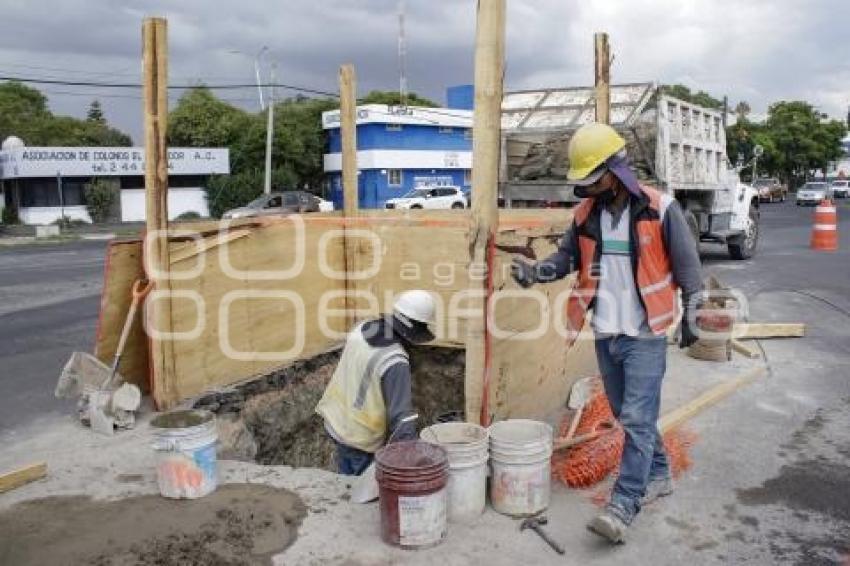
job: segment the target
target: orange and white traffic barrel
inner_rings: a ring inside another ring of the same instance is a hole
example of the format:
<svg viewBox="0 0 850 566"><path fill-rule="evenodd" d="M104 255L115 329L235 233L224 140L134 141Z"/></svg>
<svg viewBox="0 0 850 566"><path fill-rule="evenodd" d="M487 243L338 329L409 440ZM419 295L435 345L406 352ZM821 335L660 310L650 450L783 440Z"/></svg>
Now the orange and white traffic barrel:
<svg viewBox="0 0 850 566"><path fill-rule="evenodd" d="M834 251L838 249L837 207L829 198L825 199L816 207L814 215L814 222L810 245L811 249L823 251Z"/></svg>

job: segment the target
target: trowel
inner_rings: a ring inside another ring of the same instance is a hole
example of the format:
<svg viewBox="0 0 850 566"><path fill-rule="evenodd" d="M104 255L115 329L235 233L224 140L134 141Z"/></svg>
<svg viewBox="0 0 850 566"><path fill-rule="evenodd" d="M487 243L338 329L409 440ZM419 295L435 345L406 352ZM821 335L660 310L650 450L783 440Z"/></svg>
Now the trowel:
<svg viewBox="0 0 850 566"><path fill-rule="evenodd" d="M361 475L356 478L353 484L351 495L351 500L357 503L366 504L379 498L379 489L376 477L376 464L374 460ZM391 444L396 433L401 427L401 425L418 419L418 414L412 414L401 419L386 444Z"/></svg>
<svg viewBox="0 0 850 566"><path fill-rule="evenodd" d="M581 418L585 406L592 395L593 377L586 377L576 381L572 386L567 405L569 409L573 409L575 412L566 435L563 439L568 440L573 438Z"/></svg>

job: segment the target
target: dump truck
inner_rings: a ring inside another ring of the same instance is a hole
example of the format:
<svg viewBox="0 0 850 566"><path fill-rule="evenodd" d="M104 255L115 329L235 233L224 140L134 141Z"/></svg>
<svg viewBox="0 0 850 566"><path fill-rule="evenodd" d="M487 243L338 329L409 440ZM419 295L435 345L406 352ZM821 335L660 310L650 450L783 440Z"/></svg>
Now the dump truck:
<svg viewBox="0 0 850 566"><path fill-rule="evenodd" d="M670 194L679 202L696 241L706 241L724 243L733 259L748 259L755 253L759 234L759 197L756 189L741 182L726 153L725 121L722 111L702 107L667 95L655 83L637 83L611 86L610 124L626 139L631 162L640 181ZM594 87L576 87L533 90L505 93L502 105L502 151L500 171L500 200L506 207L571 206L578 201L565 180L568 167L567 148L572 132L595 118Z"/></svg>

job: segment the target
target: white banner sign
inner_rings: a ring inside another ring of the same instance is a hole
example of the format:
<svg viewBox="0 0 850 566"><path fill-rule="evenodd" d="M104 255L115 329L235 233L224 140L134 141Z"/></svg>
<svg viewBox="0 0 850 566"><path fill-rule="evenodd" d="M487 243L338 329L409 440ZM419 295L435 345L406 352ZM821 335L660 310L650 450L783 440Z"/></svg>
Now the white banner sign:
<svg viewBox="0 0 850 566"><path fill-rule="evenodd" d="M58 174L64 177L131 176L144 176L144 149L137 147L23 147L0 152L0 178L7 179L17 178L54 177ZM168 169L170 175L196 175L229 174L229 150L225 148L168 148Z"/></svg>

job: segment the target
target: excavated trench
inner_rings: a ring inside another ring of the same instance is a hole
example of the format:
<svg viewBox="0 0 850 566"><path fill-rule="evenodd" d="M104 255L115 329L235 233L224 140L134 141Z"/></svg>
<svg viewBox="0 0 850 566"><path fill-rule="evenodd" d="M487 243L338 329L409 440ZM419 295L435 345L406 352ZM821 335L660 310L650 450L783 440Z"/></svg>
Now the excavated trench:
<svg viewBox="0 0 850 566"><path fill-rule="evenodd" d="M260 378L226 391L208 394L196 402L195 407L209 410L217 414L219 442L219 458L250 461L268 465L287 465L295 467L314 467L336 470L334 445L325 432L322 420L314 411L336 366L340 352L334 351L288 365ZM414 407L420 416L417 425L421 428L436 422L437 418L448 413L462 411L464 395L464 350L426 346L410 349Z"/></svg>

